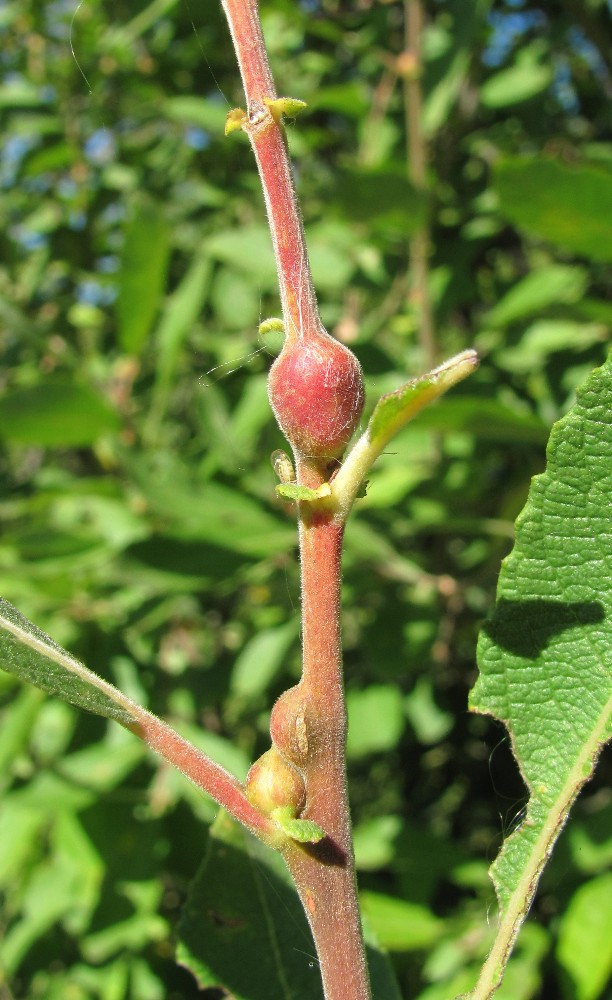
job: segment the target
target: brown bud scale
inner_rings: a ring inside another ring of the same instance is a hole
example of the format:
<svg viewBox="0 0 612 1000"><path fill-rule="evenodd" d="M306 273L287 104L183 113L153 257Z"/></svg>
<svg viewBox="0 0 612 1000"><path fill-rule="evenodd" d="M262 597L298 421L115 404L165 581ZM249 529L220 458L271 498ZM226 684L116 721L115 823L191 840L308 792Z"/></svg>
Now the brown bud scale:
<svg viewBox="0 0 612 1000"><path fill-rule="evenodd" d="M273 744L282 755L299 766L304 765L312 757L320 743L318 736L318 727L313 717L302 688L299 684L284 692L277 700L273 707L270 722L270 733Z"/></svg>

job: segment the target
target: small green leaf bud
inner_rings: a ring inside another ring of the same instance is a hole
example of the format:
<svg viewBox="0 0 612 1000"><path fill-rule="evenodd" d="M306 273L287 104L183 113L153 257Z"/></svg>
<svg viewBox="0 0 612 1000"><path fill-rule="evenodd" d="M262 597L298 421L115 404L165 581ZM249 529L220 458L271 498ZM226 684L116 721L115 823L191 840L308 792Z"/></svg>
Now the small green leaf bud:
<svg viewBox="0 0 612 1000"><path fill-rule="evenodd" d="M317 824L313 821L296 818L288 807L280 807L272 811L271 817L277 825L289 838L301 843L317 843L324 838L325 834L324 830Z"/></svg>
<svg viewBox="0 0 612 1000"><path fill-rule="evenodd" d="M264 98L263 102L269 109L275 121L279 123L282 116L293 118L305 110L307 106L306 102L292 98L283 97L274 99Z"/></svg>
<svg viewBox="0 0 612 1000"><path fill-rule="evenodd" d="M227 113L225 125L225 136L229 135L233 132L243 128L247 122L247 116L245 111L239 108L234 108Z"/></svg>
<svg viewBox="0 0 612 1000"><path fill-rule="evenodd" d="M331 495L331 488L329 482L324 482L321 486L316 489L303 486L291 482L289 483L282 483L276 486L276 492L285 499L292 501L301 501L307 503L311 503L317 500L322 499Z"/></svg>
<svg viewBox="0 0 612 1000"><path fill-rule="evenodd" d="M276 317L270 317L259 324L258 332L262 336L272 332L279 332L283 333L285 328L283 320Z"/></svg>

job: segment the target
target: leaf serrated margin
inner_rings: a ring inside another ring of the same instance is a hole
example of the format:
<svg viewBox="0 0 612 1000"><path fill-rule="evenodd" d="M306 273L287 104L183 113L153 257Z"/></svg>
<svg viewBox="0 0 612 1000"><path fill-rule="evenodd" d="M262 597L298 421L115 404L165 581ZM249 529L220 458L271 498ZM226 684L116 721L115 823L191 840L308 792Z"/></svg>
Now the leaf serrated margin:
<svg viewBox="0 0 612 1000"><path fill-rule="evenodd" d="M535 893L539 878L579 791L592 774L601 749L612 734L612 671L610 621L612 614L612 540L609 513L612 508L612 351L606 364L592 373L578 392L575 406L554 426L548 446L546 471L534 478L526 506L516 522L516 545L501 567L495 611L482 631L478 648L480 675L470 697L470 710L500 718L508 728L513 750L530 795L522 825L507 838L491 870L500 908L500 920L495 940L470 1000L488 1000L499 986L506 964ZM531 721L536 740L529 735L529 716L521 715L521 702L538 704L549 681L549 705L557 714L547 746L545 727ZM584 541L588 574L582 588L571 560L563 562L564 544L569 538L571 552L581 552L579 542ZM594 704L589 730L580 736L585 723L575 705ZM534 622L521 621L520 600L512 607L518 596L526 609L532 597ZM533 655L528 642L545 639L540 652ZM597 587L595 551L604 571ZM577 674L569 672L573 659L579 663ZM537 562L538 542L546 558ZM581 627L585 633L582 649L578 648ZM548 772L539 759L550 760ZM597 601L584 600L593 592ZM596 633L587 629L594 625L600 626ZM608 638L600 641L606 627Z"/></svg>

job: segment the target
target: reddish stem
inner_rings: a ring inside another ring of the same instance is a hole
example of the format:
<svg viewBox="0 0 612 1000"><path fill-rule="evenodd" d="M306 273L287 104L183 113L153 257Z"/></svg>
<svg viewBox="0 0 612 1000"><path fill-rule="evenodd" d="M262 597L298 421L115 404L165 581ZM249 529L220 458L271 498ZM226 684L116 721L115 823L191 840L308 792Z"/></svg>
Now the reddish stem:
<svg viewBox="0 0 612 1000"><path fill-rule="evenodd" d="M266 102L275 100L277 96L269 65L258 14L257 0L222 0L237 55L247 103L247 122L244 127L248 134L253 148L261 180L276 259L285 327L288 336L300 336L319 331L320 323L305 244L304 230L296 196L283 126L271 112Z"/></svg>
<svg viewBox="0 0 612 1000"><path fill-rule="evenodd" d="M195 784L213 798L235 818L263 840L272 842L278 835L273 823L247 800L243 786L235 777L196 748L160 719L130 702L130 712L137 719L128 728L142 739L157 753L176 767Z"/></svg>
<svg viewBox="0 0 612 1000"><path fill-rule="evenodd" d="M292 720L299 725L300 766L306 783L306 804L299 818L312 820L325 830L326 837L316 845L301 845L291 841L282 849L308 917L319 959L326 1000L367 1000L371 997L358 906L345 766L346 716L343 687L340 624L341 553L343 524L329 512L303 503L299 505L304 673L296 691L301 714ZM319 338L322 331L308 263L303 227L295 193L287 149L279 115L270 112L269 101L276 99L259 20L256 0L222 0L235 46L247 100L247 120L243 126L250 136L261 178L276 258L287 337ZM330 471L326 459L308 459L296 448L298 483L317 489ZM291 739L280 719L277 738Z"/></svg>
<svg viewBox="0 0 612 1000"><path fill-rule="evenodd" d="M344 525L327 514L309 516L307 505L303 504L300 519L301 582L302 586L303 675L299 686L314 723L311 739L313 750L305 767L307 801L301 817L313 820L326 831L326 838L317 845L304 847L292 844L285 852L285 859L296 883L313 935L319 959L326 1000L366 1000L371 996L358 905L345 763L346 721L342 668L340 617L341 552ZM303 482L308 472L298 466L298 481ZM314 480L311 469L310 484Z"/></svg>

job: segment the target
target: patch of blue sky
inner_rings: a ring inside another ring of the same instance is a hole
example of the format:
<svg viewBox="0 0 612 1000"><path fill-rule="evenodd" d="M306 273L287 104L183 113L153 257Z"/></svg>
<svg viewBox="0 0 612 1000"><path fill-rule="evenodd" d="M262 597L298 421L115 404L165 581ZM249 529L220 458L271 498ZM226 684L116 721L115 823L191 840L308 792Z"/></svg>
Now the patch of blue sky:
<svg viewBox="0 0 612 1000"><path fill-rule="evenodd" d="M50 0L44 6L46 32L49 37L62 41L70 42L73 23L78 11L80 5L79 0Z"/></svg>
<svg viewBox="0 0 612 1000"><path fill-rule="evenodd" d="M118 272L120 268L120 258L116 255L108 254L100 256L96 261L95 270L102 274L112 274Z"/></svg>
<svg viewBox="0 0 612 1000"><path fill-rule="evenodd" d="M126 216L126 211L125 202L118 200L109 203L98 215L98 219L103 226L113 227L122 222Z"/></svg>
<svg viewBox="0 0 612 1000"><path fill-rule="evenodd" d="M568 40L571 47L599 79L609 78L609 73L607 67L598 49L585 35L581 28L574 26L568 30Z"/></svg>
<svg viewBox="0 0 612 1000"><path fill-rule="evenodd" d="M20 185L23 191L29 194L43 194L52 190L55 184L55 179L52 173L46 172L34 176L26 177L20 180Z"/></svg>
<svg viewBox="0 0 612 1000"><path fill-rule="evenodd" d="M20 166L25 156L39 145L40 140L38 136L30 135L8 135L0 147L0 186L5 188L12 186L17 178Z"/></svg>
<svg viewBox="0 0 612 1000"><path fill-rule="evenodd" d="M86 140L84 146L84 153L87 159L93 164L97 166L103 166L114 160L116 156L116 141L113 132L107 127L103 127L95 130Z"/></svg>
<svg viewBox="0 0 612 1000"><path fill-rule="evenodd" d="M558 57L555 61L554 77L552 87L552 91L555 97L564 110L571 113L578 113L579 109L579 101L572 80L571 71L567 59Z"/></svg>
<svg viewBox="0 0 612 1000"><path fill-rule="evenodd" d="M94 306L106 306L112 304L116 297L116 290L113 286L103 284L92 279L86 279L78 284L76 291L76 298L79 303Z"/></svg>
<svg viewBox="0 0 612 1000"><path fill-rule="evenodd" d="M74 179L68 176L61 176L56 185L56 191L61 198L67 201L72 200L77 194L79 189L77 184Z"/></svg>
<svg viewBox="0 0 612 1000"><path fill-rule="evenodd" d="M73 231L82 231L85 229L87 222L87 215L82 211L70 211L67 216L67 224L69 229Z"/></svg>
<svg viewBox="0 0 612 1000"><path fill-rule="evenodd" d="M210 144L210 134L203 129L195 126L190 126L186 128L184 133L186 145L190 148L199 151L206 149Z"/></svg>
<svg viewBox="0 0 612 1000"><path fill-rule="evenodd" d="M497 11L492 12L489 16L488 21L492 31L488 44L483 53L483 61L487 66L494 67L502 65L512 50L517 40L531 30L544 28L548 22L546 16L542 10L517 11L508 13ZM519 6L518 0L515 6Z"/></svg>
<svg viewBox="0 0 612 1000"><path fill-rule="evenodd" d="M9 234L13 241L26 250L33 251L47 245L48 241L47 234L31 229L24 225L20 224L10 228Z"/></svg>

